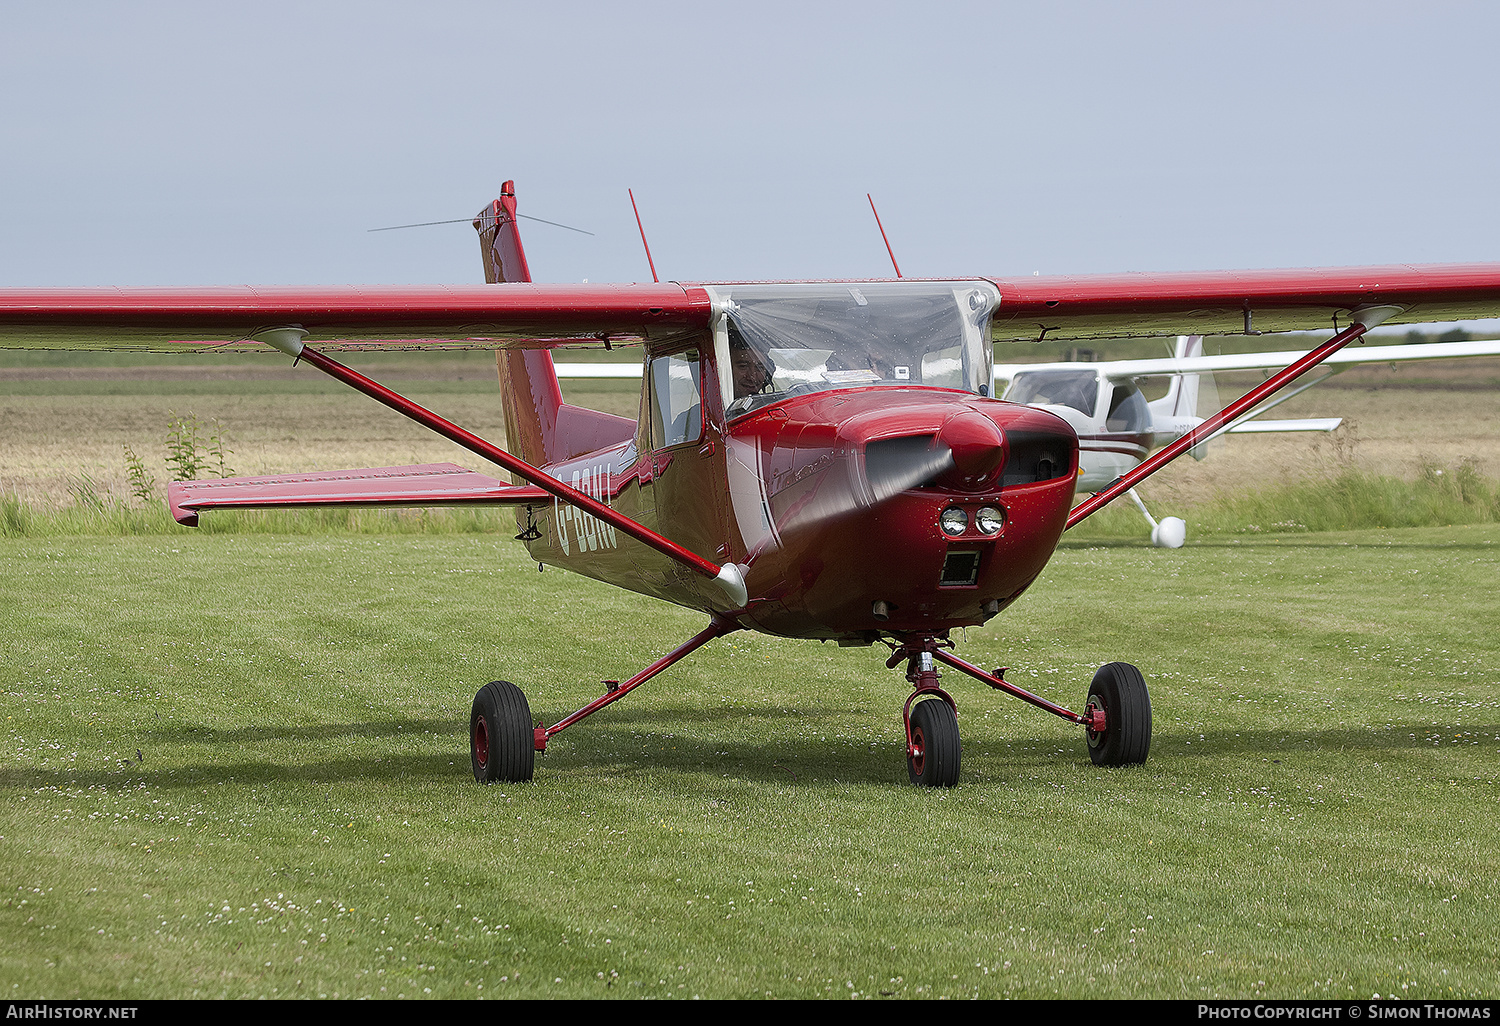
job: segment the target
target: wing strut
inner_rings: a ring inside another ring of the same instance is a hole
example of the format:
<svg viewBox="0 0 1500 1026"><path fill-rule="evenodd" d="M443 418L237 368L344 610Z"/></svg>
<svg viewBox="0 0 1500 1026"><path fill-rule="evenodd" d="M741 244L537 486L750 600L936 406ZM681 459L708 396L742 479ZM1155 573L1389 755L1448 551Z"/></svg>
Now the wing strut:
<svg viewBox="0 0 1500 1026"><path fill-rule="evenodd" d="M1268 379L1263 383L1152 456L1102 490L1076 506L1069 513L1066 528L1072 527L1180 455L1206 439L1221 427L1304 373L1388 318L1402 312L1402 308L1394 306L1369 306L1353 310L1353 323L1326 342Z"/></svg>
<svg viewBox="0 0 1500 1026"><path fill-rule="evenodd" d="M251 337L306 362L368 396L574 506L599 519L718 584L737 609L745 606L749 596L741 571L735 564L716 565L604 504L553 477L354 370L304 345L305 330L293 326L260 331Z"/></svg>

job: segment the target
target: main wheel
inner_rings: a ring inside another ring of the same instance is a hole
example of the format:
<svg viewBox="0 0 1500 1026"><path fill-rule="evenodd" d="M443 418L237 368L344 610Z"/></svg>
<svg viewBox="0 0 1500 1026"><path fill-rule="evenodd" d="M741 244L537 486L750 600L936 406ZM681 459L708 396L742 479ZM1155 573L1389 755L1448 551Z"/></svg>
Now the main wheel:
<svg viewBox="0 0 1500 1026"><path fill-rule="evenodd" d="M532 780L534 768L534 731L529 705L522 691L509 681L495 681L484 686L476 695L471 711L470 728L472 768L476 781L486 784L499 781L518 782Z"/></svg>
<svg viewBox="0 0 1500 1026"><path fill-rule="evenodd" d="M1109 766L1140 764L1146 761L1150 746L1152 719L1150 701L1145 681L1138 668L1128 663L1117 662L1104 665L1096 672L1088 693L1088 705L1103 709L1105 716L1105 731L1087 733L1090 757L1096 765Z"/></svg>
<svg viewBox="0 0 1500 1026"><path fill-rule="evenodd" d="M934 698L917 702L910 713L910 723L912 750L908 754L908 766L910 779L913 784L931 787L952 787L957 783L960 769L960 736L955 713L945 700Z"/></svg>

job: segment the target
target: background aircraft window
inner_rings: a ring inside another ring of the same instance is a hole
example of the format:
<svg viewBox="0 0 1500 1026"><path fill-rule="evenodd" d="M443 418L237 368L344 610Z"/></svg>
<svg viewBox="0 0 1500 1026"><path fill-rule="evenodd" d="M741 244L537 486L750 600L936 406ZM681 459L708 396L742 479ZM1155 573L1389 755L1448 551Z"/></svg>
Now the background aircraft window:
<svg viewBox="0 0 1500 1026"><path fill-rule="evenodd" d="M694 349L653 359L650 363L653 435L657 449L699 440L702 433L702 420L700 383L701 365L698 351Z"/></svg>
<svg viewBox="0 0 1500 1026"><path fill-rule="evenodd" d="M1106 431L1149 431L1150 416L1147 404L1138 387L1131 383L1114 384L1109 413L1106 422Z"/></svg>
<svg viewBox="0 0 1500 1026"><path fill-rule="evenodd" d="M1087 415L1093 415L1098 392L1098 381L1094 371L1055 370L1017 373L1004 398L1017 403L1040 405L1044 404L1067 406Z"/></svg>

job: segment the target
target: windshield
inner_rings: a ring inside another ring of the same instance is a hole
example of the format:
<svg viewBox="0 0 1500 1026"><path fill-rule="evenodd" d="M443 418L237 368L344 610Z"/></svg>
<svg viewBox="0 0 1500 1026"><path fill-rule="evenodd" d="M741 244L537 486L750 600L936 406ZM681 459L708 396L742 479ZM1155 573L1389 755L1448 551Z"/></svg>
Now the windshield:
<svg viewBox="0 0 1500 1026"><path fill-rule="evenodd" d="M731 418L790 395L832 388L923 385L989 395L992 352L987 342L990 316L999 298L995 289L986 282L889 283L714 286L710 291L723 314L716 334L724 395L733 397L726 410Z"/></svg>

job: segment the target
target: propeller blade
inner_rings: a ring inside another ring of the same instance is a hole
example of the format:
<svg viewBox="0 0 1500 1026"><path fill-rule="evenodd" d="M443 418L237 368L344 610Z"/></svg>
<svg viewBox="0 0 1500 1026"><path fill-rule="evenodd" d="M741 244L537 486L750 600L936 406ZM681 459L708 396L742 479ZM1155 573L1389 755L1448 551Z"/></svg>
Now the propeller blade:
<svg viewBox="0 0 1500 1026"><path fill-rule="evenodd" d="M930 481L955 466L952 450L928 434L872 441L866 447L865 470L867 482L876 502L884 501L892 496Z"/></svg>

